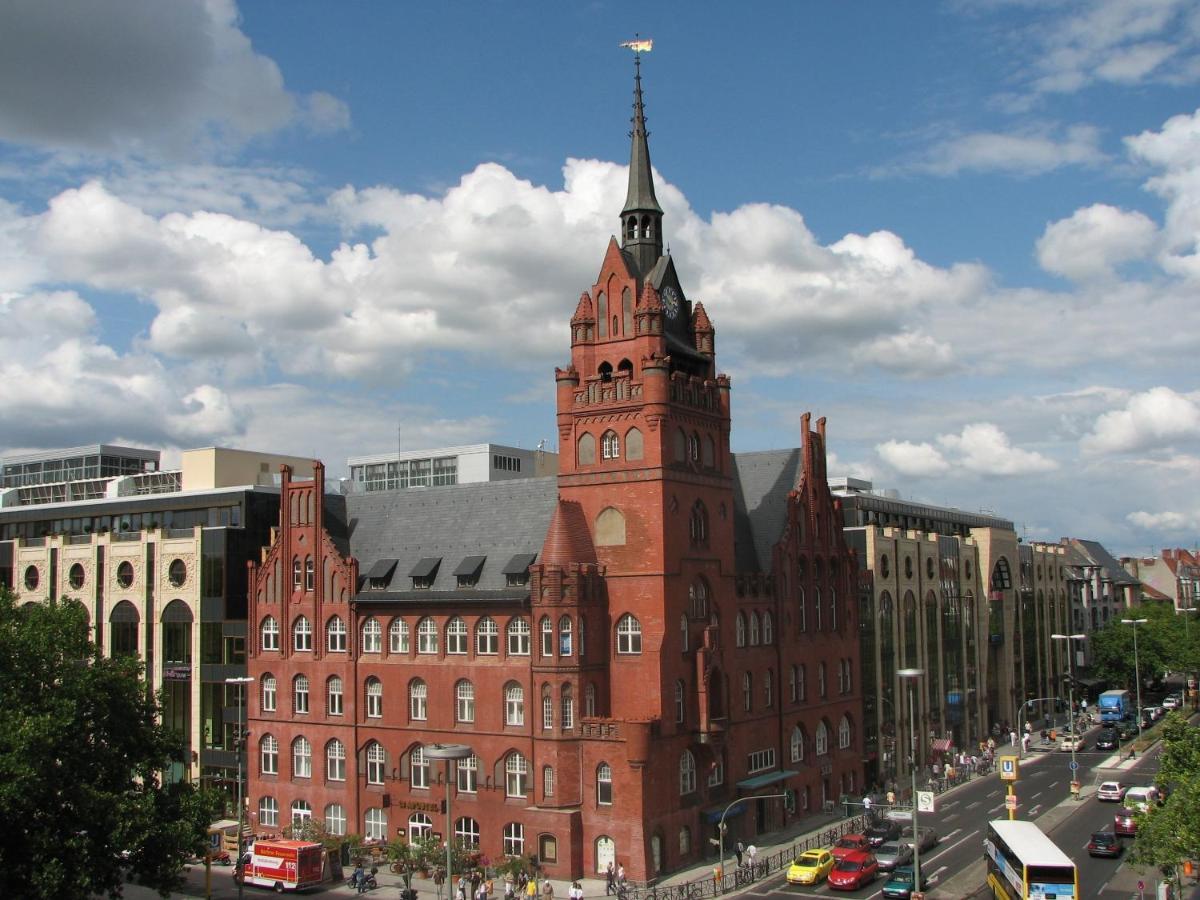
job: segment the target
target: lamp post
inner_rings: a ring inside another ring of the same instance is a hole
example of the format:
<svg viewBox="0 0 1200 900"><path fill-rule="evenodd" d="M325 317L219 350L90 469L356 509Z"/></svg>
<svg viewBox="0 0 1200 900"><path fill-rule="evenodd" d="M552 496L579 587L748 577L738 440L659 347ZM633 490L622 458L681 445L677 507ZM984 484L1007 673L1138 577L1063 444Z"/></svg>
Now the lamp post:
<svg viewBox="0 0 1200 900"><path fill-rule="evenodd" d="M1020 740L1019 749L1019 758L1023 758L1025 739L1026 735L1022 726L1022 715L1027 721L1029 711L1031 704L1052 701L1056 702L1061 699L1056 696L1051 697L1043 697L1029 698L1023 703L1018 711L1018 732Z"/></svg>
<svg viewBox="0 0 1200 900"><path fill-rule="evenodd" d="M718 889L723 893L724 885L725 862L724 851L725 819L729 811L734 807L740 804L751 800L779 798L786 798L787 793L775 793L777 794L756 795L738 798L728 804L723 811L718 825L719 859L720 857L719 867L721 874L721 883Z"/></svg>
<svg viewBox="0 0 1200 900"><path fill-rule="evenodd" d="M1138 630L1137 625L1144 624L1148 621L1144 618L1140 619L1120 619L1123 624L1133 625L1134 635L1135 679L1138 733L1140 738L1143 730L1140 673L1138 654L1138 645L1137 636Z"/></svg>
<svg viewBox="0 0 1200 900"><path fill-rule="evenodd" d="M910 768L912 779L912 799L913 803L912 816L913 842L913 893L919 893L921 889L919 848L920 840L918 821L916 733L917 729L914 700L915 686L918 679L925 674L923 669L915 668L897 669L897 674L900 678L911 681L908 686L910 745Z"/></svg>
<svg viewBox="0 0 1200 900"><path fill-rule="evenodd" d="M1069 697L1069 729L1068 734L1071 741L1071 791L1076 800L1080 799L1078 788L1076 753L1077 737L1075 731L1075 717L1073 693L1074 674L1073 676L1074 647L1068 642L1068 662L1069 673L1068 677ZM1050 636L1053 641L1070 641L1087 639L1084 633L1069 634L1071 635L1054 633Z"/></svg>
<svg viewBox="0 0 1200 900"><path fill-rule="evenodd" d="M453 822L451 810L451 763L467 759L474 755L471 747L463 744L446 744L437 743L424 746L424 756L433 759L445 760L446 806L446 872L447 900L452 897L453 884L452 873L452 850Z"/></svg>
<svg viewBox="0 0 1200 900"><path fill-rule="evenodd" d="M238 685L239 701L239 717L238 730L235 742L235 748L237 753L238 769L237 797L238 815L237 857L235 872L241 874L237 879L238 896L239 900L243 897L245 872L242 868L244 829L243 766L246 733L244 725L246 701L245 685L253 683L254 677L244 676L225 678L225 685Z"/></svg>

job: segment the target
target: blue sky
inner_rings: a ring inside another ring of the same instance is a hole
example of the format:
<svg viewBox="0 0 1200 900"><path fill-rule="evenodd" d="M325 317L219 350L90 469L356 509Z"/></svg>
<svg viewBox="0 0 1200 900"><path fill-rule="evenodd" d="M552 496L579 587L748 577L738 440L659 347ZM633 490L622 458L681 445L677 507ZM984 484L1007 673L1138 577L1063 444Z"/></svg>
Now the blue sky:
<svg viewBox="0 0 1200 900"><path fill-rule="evenodd" d="M460 2L455 4L116 0L71 6L18 0L0 10L0 417L4 452L103 441L179 449L214 444L320 456L338 474L351 454L420 447L490 440L526 446L554 437L553 366L567 361L566 321L596 273L624 195L633 61L617 44L639 32L656 43L643 66L652 150L667 236L690 298L703 300L716 327L719 367L734 377L734 450L794 446L802 411L829 417L831 472L859 475L910 497L1008 516L1030 540L1081 535L1133 554L1200 540L1200 366L1200 247L1200 10L1183 0L690 4Z"/></svg>

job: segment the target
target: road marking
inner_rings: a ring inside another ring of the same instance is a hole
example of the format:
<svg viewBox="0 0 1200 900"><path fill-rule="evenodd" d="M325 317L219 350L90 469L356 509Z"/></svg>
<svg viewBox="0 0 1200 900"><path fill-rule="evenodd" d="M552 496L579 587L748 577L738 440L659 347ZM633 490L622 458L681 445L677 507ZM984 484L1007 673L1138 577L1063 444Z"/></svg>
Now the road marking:
<svg viewBox="0 0 1200 900"><path fill-rule="evenodd" d="M958 817L956 813L945 817L945 822L948 823L952 820Z"/></svg>
<svg viewBox="0 0 1200 900"><path fill-rule="evenodd" d="M939 879L941 873L947 870L949 866L941 866L932 873L928 878L931 883Z"/></svg>
<svg viewBox="0 0 1200 900"><path fill-rule="evenodd" d="M980 801L976 801L967 805L966 809L972 809L980 805Z"/></svg>
<svg viewBox="0 0 1200 900"><path fill-rule="evenodd" d="M1032 807L1028 810L1028 816L1032 818L1032 817L1036 815L1041 808L1041 804L1037 804Z"/></svg>
<svg viewBox="0 0 1200 900"><path fill-rule="evenodd" d="M957 828L946 835L944 839L948 840L958 833L963 829Z"/></svg>
<svg viewBox="0 0 1200 900"><path fill-rule="evenodd" d="M1036 799L1042 795L1042 791L1041 793L1040 791L1034 794L1033 794L1031 799Z"/></svg>
<svg viewBox="0 0 1200 900"><path fill-rule="evenodd" d="M951 801L941 804L941 808L943 811L951 808L958 804L958 800Z"/></svg>

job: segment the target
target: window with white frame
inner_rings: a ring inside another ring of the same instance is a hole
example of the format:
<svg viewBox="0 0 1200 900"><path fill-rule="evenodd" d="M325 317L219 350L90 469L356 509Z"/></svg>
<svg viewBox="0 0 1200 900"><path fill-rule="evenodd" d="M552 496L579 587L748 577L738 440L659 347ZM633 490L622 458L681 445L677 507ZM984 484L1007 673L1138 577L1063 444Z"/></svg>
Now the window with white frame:
<svg viewBox="0 0 1200 900"><path fill-rule="evenodd" d="M706 584L702 579L698 579L689 586L690 614L692 618L704 620L708 615L708 589Z"/></svg>
<svg viewBox="0 0 1200 900"><path fill-rule="evenodd" d="M772 645L774 641L774 632L773 617L770 611L766 611L763 615L762 624L762 643L765 645Z"/></svg>
<svg viewBox="0 0 1200 900"><path fill-rule="evenodd" d="M760 629L759 618L756 612L751 611L749 615L749 642L750 646L758 646L760 643Z"/></svg>
<svg viewBox="0 0 1200 900"><path fill-rule="evenodd" d="M724 782L724 751L716 751L714 760L710 766L707 782L708 786L713 787L722 785Z"/></svg>
<svg viewBox="0 0 1200 900"><path fill-rule="evenodd" d="M306 558L305 563L305 591L312 591L315 586L315 570L314 561L311 556Z"/></svg>
<svg viewBox="0 0 1200 900"><path fill-rule="evenodd" d="M365 814L365 831L364 836L369 840L383 841L387 839L388 829L386 811L380 808L369 808Z"/></svg>
<svg viewBox="0 0 1200 900"><path fill-rule="evenodd" d="M597 768L596 772L597 788L597 804L604 806L612 805L613 801L612 770L610 765L606 762L601 762Z"/></svg>
<svg viewBox="0 0 1200 900"><path fill-rule="evenodd" d="M522 726L524 722L524 691L522 686L515 682L508 682L504 688L505 706L505 724L509 726Z"/></svg>
<svg viewBox="0 0 1200 900"><path fill-rule="evenodd" d="M824 755L828 753L829 745L829 730L825 722L821 721L817 727L815 735L815 752L819 755Z"/></svg>
<svg viewBox="0 0 1200 900"><path fill-rule="evenodd" d="M745 711L751 711L753 707L753 702L752 698L753 692L753 682L751 673L745 671L742 678L743 706Z"/></svg>
<svg viewBox="0 0 1200 900"><path fill-rule="evenodd" d="M736 647L742 647L746 646L746 622L744 614L739 611L735 618L735 643Z"/></svg>
<svg viewBox="0 0 1200 900"><path fill-rule="evenodd" d="M820 698L826 698L827 694L827 689L826 676L827 670L826 663L823 661L818 664L818 690Z"/></svg>
<svg viewBox="0 0 1200 900"><path fill-rule="evenodd" d="M276 799L272 797L261 797L259 804L259 825L273 828L278 827L278 803Z"/></svg>
<svg viewBox="0 0 1200 900"><path fill-rule="evenodd" d="M768 669L765 674L764 679L764 705L768 708L773 707L773 691L774 673L772 669Z"/></svg>
<svg viewBox="0 0 1200 900"><path fill-rule="evenodd" d="M685 682L681 679L675 682L675 687L674 691L675 697L675 719L676 723L683 723L685 719Z"/></svg>
<svg viewBox="0 0 1200 900"><path fill-rule="evenodd" d="M505 760L506 786L506 796L513 798L525 798L527 791L528 764L524 756L518 752L511 752Z"/></svg>
<svg viewBox="0 0 1200 900"><path fill-rule="evenodd" d="M553 656L554 648L554 638L552 622L548 616L540 618L539 627L541 637L540 652L542 657L548 658Z"/></svg>
<svg viewBox="0 0 1200 900"><path fill-rule="evenodd" d="M266 775L278 774L278 759L279 751L277 738L269 734L263 737L260 743L260 773Z"/></svg>
<svg viewBox="0 0 1200 900"><path fill-rule="evenodd" d="M750 773L760 772L774 768L776 764L776 758L775 749L773 747L749 753L747 760L747 772Z"/></svg>
<svg viewBox="0 0 1200 900"><path fill-rule="evenodd" d="M807 677L806 664L800 664L798 671L798 694L799 700L803 702L807 700Z"/></svg>
<svg viewBox="0 0 1200 900"><path fill-rule="evenodd" d="M620 440L617 434L612 431L606 431L602 437L601 445L602 449L602 458L607 459L620 459Z"/></svg>
<svg viewBox="0 0 1200 900"><path fill-rule="evenodd" d="M293 559L293 589L299 591L302 587L302 564L298 556Z"/></svg>
<svg viewBox="0 0 1200 900"><path fill-rule="evenodd" d="M476 654L481 655L498 655L499 635L499 628L495 620L485 615L477 622L475 631L476 635Z"/></svg>
<svg viewBox="0 0 1200 900"><path fill-rule="evenodd" d="M428 689L426 683L421 679L417 678L412 680L409 685L410 719L416 721L423 721L427 719L427 697Z"/></svg>
<svg viewBox="0 0 1200 900"><path fill-rule="evenodd" d="M297 800L292 802L291 813L291 824L293 828L302 828L306 822L312 818L312 809L310 804L304 800Z"/></svg>
<svg viewBox="0 0 1200 900"><path fill-rule="evenodd" d="M411 788L429 788L429 780L430 766L421 746L417 746L410 753L410 778Z"/></svg>
<svg viewBox="0 0 1200 900"><path fill-rule="evenodd" d="M333 739L326 746L326 779L332 781L346 781L346 747L339 739Z"/></svg>
<svg viewBox="0 0 1200 900"><path fill-rule="evenodd" d="M276 619L271 616L267 616L262 622L260 629L261 639L261 647L263 651L279 651L279 625Z"/></svg>
<svg viewBox="0 0 1200 900"><path fill-rule="evenodd" d="M680 795L692 794L696 789L696 765L694 756L690 751L684 750L679 762L679 789Z"/></svg>
<svg viewBox="0 0 1200 900"><path fill-rule="evenodd" d="M327 833L332 836L346 836L347 820L345 810L341 804L334 803L326 806L324 813L324 823Z"/></svg>
<svg viewBox="0 0 1200 900"><path fill-rule="evenodd" d="M477 792L478 759L475 755L456 761L456 772L457 790L461 793L468 793L473 794Z"/></svg>
<svg viewBox="0 0 1200 900"><path fill-rule="evenodd" d="M836 631L838 627L838 613L836 593L836 588L830 587L829 613L830 629Z"/></svg>
<svg viewBox="0 0 1200 900"><path fill-rule="evenodd" d="M382 706L383 694L383 686L381 681L373 676L367 679L365 686L366 716L370 718L382 718L383 712Z"/></svg>
<svg viewBox="0 0 1200 900"><path fill-rule="evenodd" d="M543 796L548 798L554 796L555 784L555 774L552 766L543 766L542 772L543 786Z"/></svg>
<svg viewBox="0 0 1200 900"><path fill-rule="evenodd" d="M792 762L802 762L804 759L805 744L803 730L797 725L792 730L790 737L790 757Z"/></svg>
<svg viewBox="0 0 1200 900"><path fill-rule="evenodd" d="M814 587L814 602L813 606L814 616L814 626L816 631L822 630L822 607L821 592L819 587Z"/></svg>
<svg viewBox="0 0 1200 900"><path fill-rule="evenodd" d="M327 650L330 652L345 652L347 648L347 631L345 622L339 616L334 616L328 622L326 631L327 635Z"/></svg>
<svg viewBox="0 0 1200 900"><path fill-rule="evenodd" d="M300 616L295 621L293 627L293 647L295 651L311 651L312 647L312 630L310 621L304 616Z"/></svg>
<svg viewBox="0 0 1200 900"><path fill-rule="evenodd" d="M522 857L524 853L524 832L522 823L514 823L505 824L503 834L503 852L506 856L515 857Z"/></svg>
<svg viewBox="0 0 1200 900"><path fill-rule="evenodd" d="M852 732L852 727L848 716L843 715L839 725L838 736L838 745L839 749L847 749L851 746Z"/></svg>
<svg viewBox="0 0 1200 900"><path fill-rule="evenodd" d="M327 707L328 715L333 716L339 716L343 715L343 684L340 676L331 676L327 682Z"/></svg>
<svg viewBox="0 0 1200 900"><path fill-rule="evenodd" d="M518 617L509 621L507 628L507 652L509 656L530 656L530 623L524 618Z"/></svg>
<svg viewBox="0 0 1200 900"><path fill-rule="evenodd" d="M468 629L466 623L461 617L455 616L450 619L446 626L446 653L453 655L465 655L468 651Z"/></svg>
<svg viewBox="0 0 1200 900"><path fill-rule="evenodd" d="M617 653L625 655L641 654L642 649L642 631L640 623L632 614L626 613L618 620L617 629Z"/></svg>
<svg viewBox="0 0 1200 900"><path fill-rule="evenodd" d="M554 726L554 709L552 691L549 685L543 685L542 692L542 726L543 730L552 730Z"/></svg>
<svg viewBox="0 0 1200 900"><path fill-rule="evenodd" d="M292 771L293 777L311 778L312 760L311 745L307 738L300 736L293 741L292 748Z"/></svg>
<svg viewBox="0 0 1200 900"><path fill-rule="evenodd" d="M798 630L803 633L807 631L807 606L805 592L803 586L797 586L797 596L798 604L797 609L798 617Z"/></svg>
<svg viewBox="0 0 1200 900"><path fill-rule="evenodd" d="M382 629L380 623L373 617L367 619L362 628L362 652L367 653L380 653L382 641Z"/></svg>
<svg viewBox="0 0 1200 900"><path fill-rule="evenodd" d="M792 703L796 703L799 699L798 690L798 667L794 664L789 667L789 698Z"/></svg>
<svg viewBox="0 0 1200 900"><path fill-rule="evenodd" d="M408 836L409 842L414 844L432 836L433 825L432 820L428 815L418 812L410 815L408 822Z"/></svg>
<svg viewBox="0 0 1200 900"><path fill-rule="evenodd" d="M460 723L473 723L475 719L475 693L473 683L466 679L458 681L455 688L456 712L456 721Z"/></svg>
<svg viewBox="0 0 1200 900"><path fill-rule="evenodd" d="M424 617L418 624L418 654L436 654L438 650L438 631L436 622L430 617Z"/></svg>
<svg viewBox="0 0 1200 900"><path fill-rule="evenodd" d="M393 618L389 625L389 652L393 654L406 654L410 652L410 630L408 622L401 618Z"/></svg>
<svg viewBox="0 0 1200 900"><path fill-rule="evenodd" d="M366 780L368 784L383 785L386 769L386 752L381 744L373 741L368 745L366 753Z"/></svg>
<svg viewBox="0 0 1200 900"><path fill-rule="evenodd" d="M480 828L478 823L474 818L464 817L457 820L455 826L455 838L458 845L464 850L475 851L479 849L480 841Z"/></svg>
<svg viewBox="0 0 1200 900"><path fill-rule="evenodd" d="M573 646L572 642L573 636L572 620L567 614L560 617L558 625L559 631L559 655L563 657L570 657L573 653Z"/></svg>
<svg viewBox="0 0 1200 900"><path fill-rule="evenodd" d="M309 681L307 677L303 675L297 675L293 681L293 702L294 712L298 714L307 714L309 711Z"/></svg>
<svg viewBox="0 0 1200 900"><path fill-rule="evenodd" d="M845 663L846 673L845 671L845 677L846 693L853 693L853 669L852 660L846 658Z"/></svg>
<svg viewBox="0 0 1200 900"><path fill-rule="evenodd" d="M561 689L561 712L562 730L568 731L574 728L575 709L572 689L570 685L563 685Z"/></svg>
<svg viewBox="0 0 1200 900"><path fill-rule="evenodd" d="M274 675L263 675L261 682L261 706L263 712L275 712L277 707L277 681Z"/></svg>
<svg viewBox="0 0 1200 900"><path fill-rule="evenodd" d="M687 653L689 649L689 622L687 614L683 613L680 617L680 632L681 652Z"/></svg>

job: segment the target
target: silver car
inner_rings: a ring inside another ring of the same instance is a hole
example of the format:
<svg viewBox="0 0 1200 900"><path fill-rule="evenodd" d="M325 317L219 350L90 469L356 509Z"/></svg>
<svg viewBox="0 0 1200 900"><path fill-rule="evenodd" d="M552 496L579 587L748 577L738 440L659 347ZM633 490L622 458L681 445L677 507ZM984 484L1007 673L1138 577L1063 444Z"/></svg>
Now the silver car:
<svg viewBox="0 0 1200 900"><path fill-rule="evenodd" d="M898 866L911 865L913 854L912 849L908 844L897 841L888 841L877 847L874 851L879 870L885 872L891 871Z"/></svg>
<svg viewBox="0 0 1200 900"><path fill-rule="evenodd" d="M925 853L935 847L938 843L940 838L937 832L934 828L926 826L919 826L919 852ZM911 825L903 829L900 840L911 848L913 844L913 831Z"/></svg>

